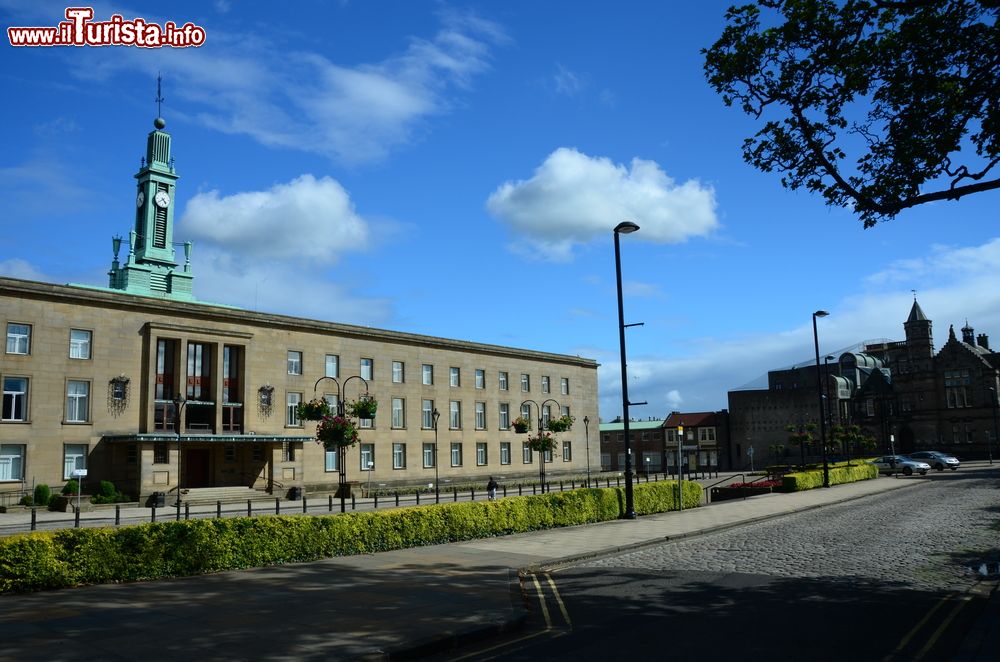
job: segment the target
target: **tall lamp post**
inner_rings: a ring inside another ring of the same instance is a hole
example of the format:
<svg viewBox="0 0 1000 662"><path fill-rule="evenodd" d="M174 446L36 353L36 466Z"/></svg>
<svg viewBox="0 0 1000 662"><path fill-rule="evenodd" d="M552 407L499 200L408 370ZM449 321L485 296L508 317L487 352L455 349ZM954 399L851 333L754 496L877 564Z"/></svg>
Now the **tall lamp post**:
<svg viewBox="0 0 1000 662"><path fill-rule="evenodd" d="M435 407L432 412L432 420L435 440L434 443L434 456L435 478L435 503L440 503L439 478L438 430L438 421L440 416L439 412Z"/></svg>
<svg viewBox="0 0 1000 662"><path fill-rule="evenodd" d="M534 404L538 415L538 432L539 438L541 438L545 427L545 422L543 418L543 409L546 404L552 403L556 406L558 410L561 410L561 406L555 399L549 398L539 404L531 399L524 400L521 404L522 409L527 404ZM546 492L545 464L545 454L552 451L545 451L543 450L539 452L539 463L540 489L543 494ZM530 405L529 407L529 418L530 416Z"/></svg>
<svg viewBox="0 0 1000 662"><path fill-rule="evenodd" d="M589 417L584 416L583 420L585 427L586 450L587 456L587 487L590 487L591 479L590 453L589 450Z"/></svg>
<svg viewBox="0 0 1000 662"><path fill-rule="evenodd" d="M614 228L614 240L619 328L622 393L623 427L625 447L625 511L623 515L624 519L636 519L634 504L632 477L632 465L629 423L629 407L625 331L626 326L624 322L619 234L629 234L640 230L638 225L629 221L623 221Z"/></svg>
<svg viewBox="0 0 1000 662"><path fill-rule="evenodd" d="M989 387L989 389L993 394L993 405L994 431L993 436L995 439L999 433L1000 435L1000 424L998 424L998 409L1000 409L1000 399L998 399L998 395L996 387ZM993 465L992 452L992 439L988 439L987 447L989 464Z"/></svg>
<svg viewBox="0 0 1000 662"><path fill-rule="evenodd" d="M174 411L174 424L177 446L177 479L176 520L180 519L181 496L182 484L182 460L181 437L181 414L185 407L188 401L179 397L179 395L173 399Z"/></svg>
<svg viewBox="0 0 1000 662"><path fill-rule="evenodd" d="M346 385L354 379L360 380L364 385L365 395L369 393L368 381L359 375L354 375L345 379L342 385L336 377L328 376L321 377L314 383L314 397L316 396L319 384L325 380L331 380L337 385L336 400L336 412L338 416L345 416ZM347 490L346 461L347 448L345 444L337 447L337 455L339 475L339 492L341 499L341 511L345 511L345 501Z"/></svg>
<svg viewBox="0 0 1000 662"><path fill-rule="evenodd" d="M818 340L817 321L817 317L825 317L830 314L824 310L818 310L812 314L812 322L814 334L815 360L816 364L818 397L820 425L820 441L823 465L823 485L826 489L830 487L829 478L829 471L826 447L826 430L824 410L823 377L821 370Z"/></svg>

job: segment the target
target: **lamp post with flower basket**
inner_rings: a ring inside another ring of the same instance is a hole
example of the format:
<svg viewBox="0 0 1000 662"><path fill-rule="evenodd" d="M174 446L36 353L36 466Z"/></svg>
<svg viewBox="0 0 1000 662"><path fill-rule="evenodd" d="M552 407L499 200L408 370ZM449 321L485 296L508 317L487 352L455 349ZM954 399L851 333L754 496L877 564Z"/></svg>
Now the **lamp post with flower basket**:
<svg viewBox="0 0 1000 662"><path fill-rule="evenodd" d="M323 444L326 450L336 450L339 475L338 495L341 499L341 511L345 510L345 501L348 491L346 468L346 451L360 441L359 426L352 419L374 419L378 404L376 399L369 394L368 383L363 377L355 375L344 380L343 384L335 377L325 376L318 379L314 386L314 400L299 405L298 414L301 419L318 421L316 434L318 443ZM337 386L333 407L326 399L317 396L318 385L324 380L332 380ZM355 402L345 403L346 385L355 379L360 380L364 386L364 391Z"/></svg>
<svg viewBox="0 0 1000 662"><path fill-rule="evenodd" d="M543 418L543 409L547 403L553 403L557 408L562 409L556 400L549 398L540 404L531 399L526 400L521 403L522 410L527 405L534 404L538 414L538 426L536 436L528 435L527 444L531 450L539 453L539 464L540 488L542 493L546 492L545 466L546 460L545 455L552 452L557 445L557 441L552 433L564 432L570 429L575 419L567 414L556 418L552 418L546 423ZM530 421L522 416L512 422L516 432L521 433L530 431Z"/></svg>

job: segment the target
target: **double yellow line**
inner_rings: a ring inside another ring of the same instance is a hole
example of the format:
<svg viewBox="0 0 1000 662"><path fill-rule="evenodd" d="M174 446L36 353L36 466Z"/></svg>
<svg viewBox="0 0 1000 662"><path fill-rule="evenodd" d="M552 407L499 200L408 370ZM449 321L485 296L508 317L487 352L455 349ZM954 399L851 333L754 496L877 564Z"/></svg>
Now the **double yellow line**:
<svg viewBox="0 0 1000 662"><path fill-rule="evenodd" d="M933 616L943 607L951 602L955 604L918 652L908 656L907 659L916 662L922 659L934 646L958 614L971 600L973 596L967 593L957 598L955 594L947 595L935 604L913 628L902 638L897 646L890 654L885 657L883 662L889 662L897 658L902 651L908 647L916 635L921 632Z"/></svg>

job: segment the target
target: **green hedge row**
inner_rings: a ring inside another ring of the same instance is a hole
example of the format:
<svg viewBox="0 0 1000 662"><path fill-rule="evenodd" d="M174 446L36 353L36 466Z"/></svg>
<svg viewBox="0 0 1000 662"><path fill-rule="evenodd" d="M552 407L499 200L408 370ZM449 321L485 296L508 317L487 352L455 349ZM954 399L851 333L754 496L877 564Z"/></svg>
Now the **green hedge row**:
<svg viewBox="0 0 1000 662"><path fill-rule="evenodd" d="M595 488L503 499L492 502L470 502L321 516L301 515L167 521L104 529L85 528L19 535L0 539L0 592L20 592L88 584L145 580L399 549L618 519L624 509L624 488ZM634 485L634 504L639 515L676 510L676 481ZM700 504L701 488L697 483L684 482L684 508L693 508Z"/></svg>
<svg viewBox="0 0 1000 662"><path fill-rule="evenodd" d="M835 465L829 468L829 481L831 485L847 483L878 478L878 469L874 465L866 463L849 465L843 464ZM817 470L785 474L782 479L783 480L782 491L791 492L807 490L823 486L823 473L821 469Z"/></svg>

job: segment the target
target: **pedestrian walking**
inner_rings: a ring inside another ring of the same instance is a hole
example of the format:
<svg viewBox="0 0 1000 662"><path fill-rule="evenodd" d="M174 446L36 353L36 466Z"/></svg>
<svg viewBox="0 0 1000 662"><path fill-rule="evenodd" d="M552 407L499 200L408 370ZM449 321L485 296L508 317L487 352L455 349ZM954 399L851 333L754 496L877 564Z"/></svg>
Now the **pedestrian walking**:
<svg viewBox="0 0 1000 662"><path fill-rule="evenodd" d="M487 492L489 501L495 501L496 497L496 492L498 487L497 483L491 475L487 484Z"/></svg>

